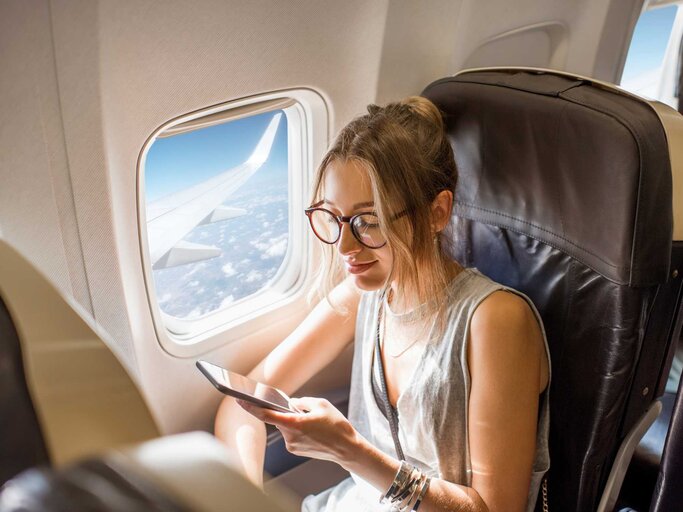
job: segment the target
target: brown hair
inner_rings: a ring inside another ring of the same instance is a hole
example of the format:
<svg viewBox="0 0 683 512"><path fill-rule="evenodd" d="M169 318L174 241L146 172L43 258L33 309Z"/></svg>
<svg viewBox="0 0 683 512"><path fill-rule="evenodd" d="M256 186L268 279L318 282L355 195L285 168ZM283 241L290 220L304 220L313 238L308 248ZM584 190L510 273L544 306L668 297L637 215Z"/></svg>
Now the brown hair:
<svg viewBox="0 0 683 512"><path fill-rule="evenodd" d="M382 107L372 104L367 107L368 113L354 119L342 129L319 166L314 180L312 205L322 200L324 173L332 162L354 162L366 169L372 186L374 202L382 230L393 253L394 265L384 288L385 293L395 278L399 294L414 294L419 304L430 304L423 309L425 317L442 311L449 278L446 263L449 259L447 247L450 237L439 234L436 241L432 232L431 205L437 194L445 189L454 192L457 180L457 171L452 149L445 132L442 116L437 107L425 97L412 96L398 102L392 102ZM334 246L324 246L324 264L320 268L317 288L327 297L330 291L343 277L342 263ZM405 210L408 214L392 222L392 216Z"/></svg>

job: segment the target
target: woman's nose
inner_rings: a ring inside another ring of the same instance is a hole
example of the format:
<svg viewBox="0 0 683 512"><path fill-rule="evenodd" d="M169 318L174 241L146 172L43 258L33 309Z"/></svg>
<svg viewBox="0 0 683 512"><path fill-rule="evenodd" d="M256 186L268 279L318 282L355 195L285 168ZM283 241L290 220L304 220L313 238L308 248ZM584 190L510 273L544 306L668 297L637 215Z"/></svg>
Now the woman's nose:
<svg viewBox="0 0 683 512"><path fill-rule="evenodd" d="M362 248L360 244L354 235L352 231L351 227L349 223L343 223L341 229L340 238L338 242L338 251L342 254L351 254L355 252L359 252Z"/></svg>

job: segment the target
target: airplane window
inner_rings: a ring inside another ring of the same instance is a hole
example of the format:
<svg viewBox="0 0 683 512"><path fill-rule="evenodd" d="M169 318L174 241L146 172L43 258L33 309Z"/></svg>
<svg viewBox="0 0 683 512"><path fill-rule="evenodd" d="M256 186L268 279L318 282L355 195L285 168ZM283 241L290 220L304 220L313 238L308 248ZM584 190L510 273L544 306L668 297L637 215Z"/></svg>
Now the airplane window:
<svg viewBox="0 0 683 512"><path fill-rule="evenodd" d="M634 31L621 80L621 85L624 89L644 97L661 101L668 104L674 108L678 107L679 60L681 37L683 33L683 10L677 5L670 5L663 7L658 7L645 11L639 19Z"/></svg>
<svg viewBox="0 0 683 512"><path fill-rule="evenodd" d="M159 306L165 313L179 318L192 319L206 315L251 295L269 284L283 263L288 243L288 207L287 127L281 110L159 139L152 145L147 156L145 174L148 238L153 259L153 274ZM186 234L175 230L175 226L155 222L166 208L175 206L177 210L186 204L191 206L197 222ZM259 161L248 164L258 144L263 144ZM173 242L173 247L161 254ZM172 237L167 243L164 237Z"/></svg>
<svg viewBox="0 0 683 512"><path fill-rule="evenodd" d="M185 344L194 343L218 326L229 326L288 297L306 270L307 255L304 225L301 219L308 188L307 166L305 109L291 98L276 98L253 105L247 105L175 121L158 132L144 148L140 164L139 199L147 287L156 323L164 326L167 334Z"/></svg>

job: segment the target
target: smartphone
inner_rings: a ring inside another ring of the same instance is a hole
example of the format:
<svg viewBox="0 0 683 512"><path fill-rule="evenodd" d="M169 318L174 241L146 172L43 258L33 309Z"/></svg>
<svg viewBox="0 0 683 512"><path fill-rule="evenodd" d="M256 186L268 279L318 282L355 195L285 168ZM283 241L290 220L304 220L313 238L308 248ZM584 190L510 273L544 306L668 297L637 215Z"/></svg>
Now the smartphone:
<svg viewBox="0 0 683 512"><path fill-rule="evenodd" d="M199 360L195 364L208 380L222 393L253 403L258 406L281 412L296 413L301 412L289 404L289 398L282 390L260 383L249 378L203 360Z"/></svg>

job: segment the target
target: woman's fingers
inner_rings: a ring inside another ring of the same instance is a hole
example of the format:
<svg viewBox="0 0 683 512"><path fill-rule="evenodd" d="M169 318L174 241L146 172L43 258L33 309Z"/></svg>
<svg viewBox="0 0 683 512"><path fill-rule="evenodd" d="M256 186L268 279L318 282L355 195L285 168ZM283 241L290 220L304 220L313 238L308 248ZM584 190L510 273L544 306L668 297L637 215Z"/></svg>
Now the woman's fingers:
<svg viewBox="0 0 683 512"><path fill-rule="evenodd" d="M288 413L282 413L261 407L243 400L237 399L237 403L245 410L260 420L266 423L272 424L276 426L288 426L291 422L291 416L295 415Z"/></svg>
<svg viewBox="0 0 683 512"><path fill-rule="evenodd" d="M317 398L309 397L303 397L299 398L291 398L289 403L297 409L302 412L312 412L319 408L324 407L324 403L328 401Z"/></svg>

